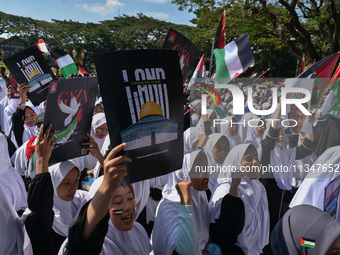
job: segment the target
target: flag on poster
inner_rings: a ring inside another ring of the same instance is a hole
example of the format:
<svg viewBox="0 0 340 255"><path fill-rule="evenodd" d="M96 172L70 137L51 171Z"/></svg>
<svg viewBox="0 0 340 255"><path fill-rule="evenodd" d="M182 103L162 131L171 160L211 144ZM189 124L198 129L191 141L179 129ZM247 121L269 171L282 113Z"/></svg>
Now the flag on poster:
<svg viewBox="0 0 340 255"><path fill-rule="evenodd" d="M4 60L4 62L18 83L25 83L29 85L30 89L27 95L28 97L35 106L46 100L49 84L55 77L52 71L48 65L37 45L34 45Z"/></svg>
<svg viewBox="0 0 340 255"><path fill-rule="evenodd" d="M216 71L215 78L219 84L224 84L235 78L242 73L249 67L253 65L255 61L249 42L248 38L248 34L244 34L244 35L229 43L225 47L221 49L215 49L214 53L216 60Z"/></svg>
<svg viewBox="0 0 340 255"><path fill-rule="evenodd" d="M90 74L88 72L83 69L79 66L78 67L79 72L78 73L83 75L84 76L86 74Z"/></svg>
<svg viewBox="0 0 340 255"><path fill-rule="evenodd" d="M188 90L195 82L204 82L204 80L203 80L206 76L206 72L205 59L205 55L204 53L200 60L194 72L194 73L191 78L188 86Z"/></svg>
<svg viewBox="0 0 340 255"><path fill-rule="evenodd" d="M200 51L198 47L194 44L187 38L183 35L177 31L171 28L170 28L166 37L163 44L162 49L170 49L177 50L180 63L181 71L182 71L183 81L184 82L189 74L190 70L198 56Z"/></svg>
<svg viewBox="0 0 340 255"><path fill-rule="evenodd" d="M69 75L73 74L78 73L78 69L71 56L63 50L57 49L51 53L51 55L56 61L59 67L60 68L64 78L66 79Z"/></svg>
<svg viewBox="0 0 340 255"><path fill-rule="evenodd" d="M125 152L132 160L127 166L128 176L131 182L136 182L169 173L182 167L183 151L183 115L182 88L182 77L176 50L164 50L134 50L113 52L95 55L95 62L100 86L112 147L114 147L122 142L126 142ZM114 87L111 77L115 77Z"/></svg>
<svg viewBox="0 0 340 255"><path fill-rule="evenodd" d="M215 73L216 69L215 57L213 53L215 49L220 49L224 48L226 44L225 31L225 11L224 11L222 16L217 30L215 34L214 41L212 47L210 61L209 76L211 76Z"/></svg>
<svg viewBox="0 0 340 255"><path fill-rule="evenodd" d="M51 82L47 99L46 110L44 118L44 131L47 127L47 125L52 124L52 129L56 131L51 158L50 157L49 164L50 165L66 160L88 154L82 143L89 140L86 133L90 134L92 118L96 96L98 85L98 81L96 77L87 77L85 78L81 78L60 80Z"/></svg>

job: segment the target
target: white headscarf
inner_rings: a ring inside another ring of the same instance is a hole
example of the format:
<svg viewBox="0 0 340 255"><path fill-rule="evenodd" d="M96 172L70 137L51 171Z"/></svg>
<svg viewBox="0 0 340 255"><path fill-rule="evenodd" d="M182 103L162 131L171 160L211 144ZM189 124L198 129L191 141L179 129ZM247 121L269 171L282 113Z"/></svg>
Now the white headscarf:
<svg viewBox="0 0 340 255"><path fill-rule="evenodd" d="M191 108L195 106L196 112L195 114L193 111L190 111L190 116L192 125L195 126L198 122L200 118L200 114L199 112L201 108L201 104L199 102L202 100L197 99L195 100L191 103L190 102L190 106Z"/></svg>
<svg viewBox="0 0 340 255"><path fill-rule="evenodd" d="M238 122L242 124L239 125L239 133L242 143L246 140L248 127L248 121L255 116L253 113L249 112L242 116L242 119Z"/></svg>
<svg viewBox="0 0 340 255"><path fill-rule="evenodd" d="M36 127L35 125L31 127L24 124L24 129L22 137L22 143L24 143L29 140L29 139L35 135L36 135ZM26 107L28 107L32 109L36 114L37 115L38 115L42 112L40 108L33 105L31 101L29 101L26 103Z"/></svg>
<svg viewBox="0 0 340 255"><path fill-rule="evenodd" d="M152 235L152 243L154 248L155 254L171 255L175 249L176 240L178 228L178 217L180 205L180 197L176 189L176 184L185 179L190 181L189 173L192 168L196 158L200 155L201 150L197 150L184 156L183 165L183 169L178 170L169 174L167 178L167 181L162 193L164 198L160 202L157 209L155 222ZM209 211L209 207L206 194L204 191L198 191L191 187L191 194L192 196L191 201L193 212L193 216L195 219L197 230L199 234L199 248L196 255L201 254L207 243L209 238L209 222L210 218Z"/></svg>
<svg viewBox="0 0 340 255"><path fill-rule="evenodd" d="M245 254L261 254L263 247L269 243L269 214L267 197L265 188L264 187L259 180L252 180L247 177L243 177L238 189L241 198L244 204L245 212L245 224L241 234L238 235L236 244L241 248ZM219 178L218 183L209 204L211 213L211 222L215 224L215 219L218 219L220 215L221 205L223 197L229 193L230 187L232 180L231 178ZM241 162L248 147L254 145L248 144L241 144L234 147L229 153L223 165L235 166L237 169L241 169Z"/></svg>
<svg viewBox="0 0 340 255"><path fill-rule="evenodd" d="M186 129L183 135L184 149L184 151L191 151L192 149L192 145L197 141L198 141L200 135L205 133L202 130L196 127L191 127L187 129Z"/></svg>
<svg viewBox="0 0 340 255"><path fill-rule="evenodd" d="M24 183L21 177L16 169L12 165L9 156L8 149L8 145L6 139L3 134L0 133L0 162L1 166L0 171L0 181L9 201L10 201L16 211L25 210L27 206L27 195Z"/></svg>
<svg viewBox="0 0 340 255"><path fill-rule="evenodd" d="M329 148L319 157L311 168L316 170L310 171L295 194L289 206L292 207L302 204L306 204L314 206L322 210L324 209L324 195L325 187L334 179L339 175L339 168L336 167L340 165L340 146L336 146ZM323 166L327 166L327 171L323 170Z"/></svg>
<svg viewBox="0 0 340 255"><path fill-rule="evenodd" d="M79 178L80 174L79 168L76 163L71 160L67 160L56 164L49 167L49 171L51 175L52 182L54 191L54 202L53 207L54 215L53 230L60 235L67 237L68 235L68 229L77 216L81 208L88 200L88 196L87 191L77 190L72 201L65 201L58 197L57 188L71 169L76 167L79 172Z"/></svg>
<svg viewBox="0 0 340 255"><path fill-rule="evenodd" d="M233 116L229 116L224 118L227 122L228 123L220 125L220 133L226 136L227 137L230 144L230 148L232 148L236 146L237 145L242 143L239 134L238 134L235 136L231 135L228 129L228 128L231 124L233 118L237 118Z"/></svg>
<svg viewBox="0 0 340 255"><path fill-rule="evenodd" d="M100 151L104 143L105 139L108 135L108 134L104 137L101 139L96 136L96 132L95 129L106 123L107 123L104 112L103 114L102 112L95 114L92 119L92 122L91 135L96 142L98 146L98 147ZM93 169L95 167L98 160L90 153L89 154L83 157L84 163L85 168L89 169Z"/></svg>
<svg viewBox="0 0 340 255"><path fill-rule="evenodd" d="M109 227L104 240L103 247L100 254L103 255L109 255L113 254L117 255L138 254L144 255L148 254L152 251L152 247L150 241L144 228L138 222L134 222L133 228L129 231L121 231L115 228L111 220L108 221ZM89 192L89 197L92 198L95 194L102 183L103 177L100 177L94 181Z"/></svg>
<svg viewBox="0 0 340 255"><path fill-rule="evenodd" d="M20 222L17 214L11 203L8 199L5 192L2 187L0 182L0 219L1 225L0 232L1 230L0 239L0 254L22 255L24 254L23 250L24 240L23 227Z"/></svg>
<svg viewBox="0 0 340 255"><path fill-rule="evenodd" d="M257 130L257 125L258 125L255 120L254 122L253 120L252 125L253 126L249 126L247 130L247 136L244 142L245 143L250 143L254 145L257 150L258 156L260 160L262 153L262 149L261 142L263 138L263 136L258 135ZM261 119L263 121L265 126L266 126L266 122L264 118L260 117L257 117L256 115L252 115L254 116L249 120L253 119L257 119L259 123ZM247 125L248 125L248 123L244 124Z"/></svg>
<svg viewBox="0 0 340 255"><path fill-rule="evenodd" d="M213 153L212 151L214 147L221 138L224 137L227 139L228 143L229 143L228 139L225 135L218 133L213 133L208 136L208 139L205 146L204 145L204 150L207 156L208 162L208 166L214 166L212 167L221 166L221 164L216 161L213 155ZM210 191L213 191L217 182L217 177L218 179L219 174L216 170L215 172L210 174L209 183L209 187Z"/></svg>
<svg viewBox="0 0 340 255"><path fill-rule="evenodd" d="M278 171L273 171L274 176L278 187L284 190L292 190L292 182L294 171L294 164L296 156L296 147L291 148L287 148L286 143L287 145L289 137L285 135L285 144L281 147L275 145L274 149L269 153L271 153L270 158L270 165L274 167L276 166L281 169ZM263 136L266 137L270 128L267 128ZM284 131L282 127L281 129L284 134Z"/></svg>

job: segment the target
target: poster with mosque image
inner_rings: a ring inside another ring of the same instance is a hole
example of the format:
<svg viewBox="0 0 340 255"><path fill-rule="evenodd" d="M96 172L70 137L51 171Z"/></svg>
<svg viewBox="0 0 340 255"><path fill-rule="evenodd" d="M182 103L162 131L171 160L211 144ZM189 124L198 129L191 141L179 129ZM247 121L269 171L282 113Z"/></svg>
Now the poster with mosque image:
<svg viewBox="0 0 340 255"><path fill-rule="evenodd" d="M128 176L131 182L135 182L166 174L182 167L183 153L183 114L182 79L177 50L140 50L120 51L101 54L95 56L96 67L111 141L112 148L121 143L126 143L124 154L131 158L132 162L127 164L128 170Z"/></svg>
<svg viewBox="0 0 340 255"><path fill-rule="evenodd" d="M53 147L52 154L49 161L49 165L88 154L88 151L84 149L83 142L90 141L86 134L86 132L90 134L92 118L98 85L97 77L85 77L83 78L69 79L54 81L51 82L49 87L45 114L44 119L44 131L50 123L52 125L52 129L56 131Z"/></svg>
<svg viewBox="0 0 340 255"><path fill-rule="evenodd" d="M42 54L36 44L30 47L12 56L5 59L4 62L11 73L19 84L24 83L28 84L30 88L29 92L27 92L27 96L35 106L46 100L48 91L49 82L56 79L52 71L47 62L42 55Z"/></svg>

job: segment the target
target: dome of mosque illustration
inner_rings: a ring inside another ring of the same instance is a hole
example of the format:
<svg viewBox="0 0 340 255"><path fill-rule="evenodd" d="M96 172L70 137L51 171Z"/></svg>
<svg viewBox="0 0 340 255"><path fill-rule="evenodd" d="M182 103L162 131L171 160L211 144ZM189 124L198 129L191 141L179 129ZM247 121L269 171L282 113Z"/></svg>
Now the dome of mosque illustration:
<svg viewBox="0 0 340 255"><path fill-rule="evenodd" d="M33 70L30 74L30 79L32 80L35 76L40 75L40 72L36 70Z"/></svg>
<svg viewBox="0 0 340 255"><path fill-rule="evenodd" d="M152 120L161 119L163 119L163 112L161 108L156 102L150 101L148 102L147 102L141 107L140 112L140 121L151 120L150 118L152 118Z"/></svg>

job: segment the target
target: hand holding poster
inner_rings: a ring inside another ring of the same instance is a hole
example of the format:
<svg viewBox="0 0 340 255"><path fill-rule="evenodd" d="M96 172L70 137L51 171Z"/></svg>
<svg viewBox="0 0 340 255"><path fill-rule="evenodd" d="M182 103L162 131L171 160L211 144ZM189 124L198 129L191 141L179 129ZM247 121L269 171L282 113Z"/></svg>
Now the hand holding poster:
<svg viewBox="0 0 340 255"><path fill-rule="evenodd" d="M52 71L43 57L36 44L4 60L4 62L10 71L19 84L24 83L28 84L30 86L30 90L27 94L28 97L35 106L46 100L47 95L48 91L49 82L56 78L55 77Z"/></svg>
<svg viewBox="0 0 340 255"><path fill-rule="evenodd" d="M182 77L180 71L177 52L172 50L130 50L95 55L95 60L98 76L111 142L112 148L124 141L127 145L125 149L126 153L132 160L128 165L128 175L131 182L135 182L169 173L182 167L183 151L183 118L182 85Z"/></svg>
<svg viewBox="0 0 340 255"><path fill-rule="evenodd" d="M90 134L91 124L97 88L98 88L98 82L96 77L91 77L87 78L80 78L55 81L51 82L47 100L46 110L44 120L44 130L50 124L52 124L52 129L56 130L52 154L49 163L50 165L73 158L79 157L88 153L84 148L82 143L89 140L86 133Z"/></svg>
<svg viewBox="0 0 340 255"><path fill-rule="evenodd" d="M198 47L194 44L187 38L183 35L175 30L171 28L170 28L162 46L163 49L170 49L177 50L179 59L180 61L180 66L183 78L183 82L185 82L185 80L189 74L190 70L199 54L200 51Z"/></svg>

